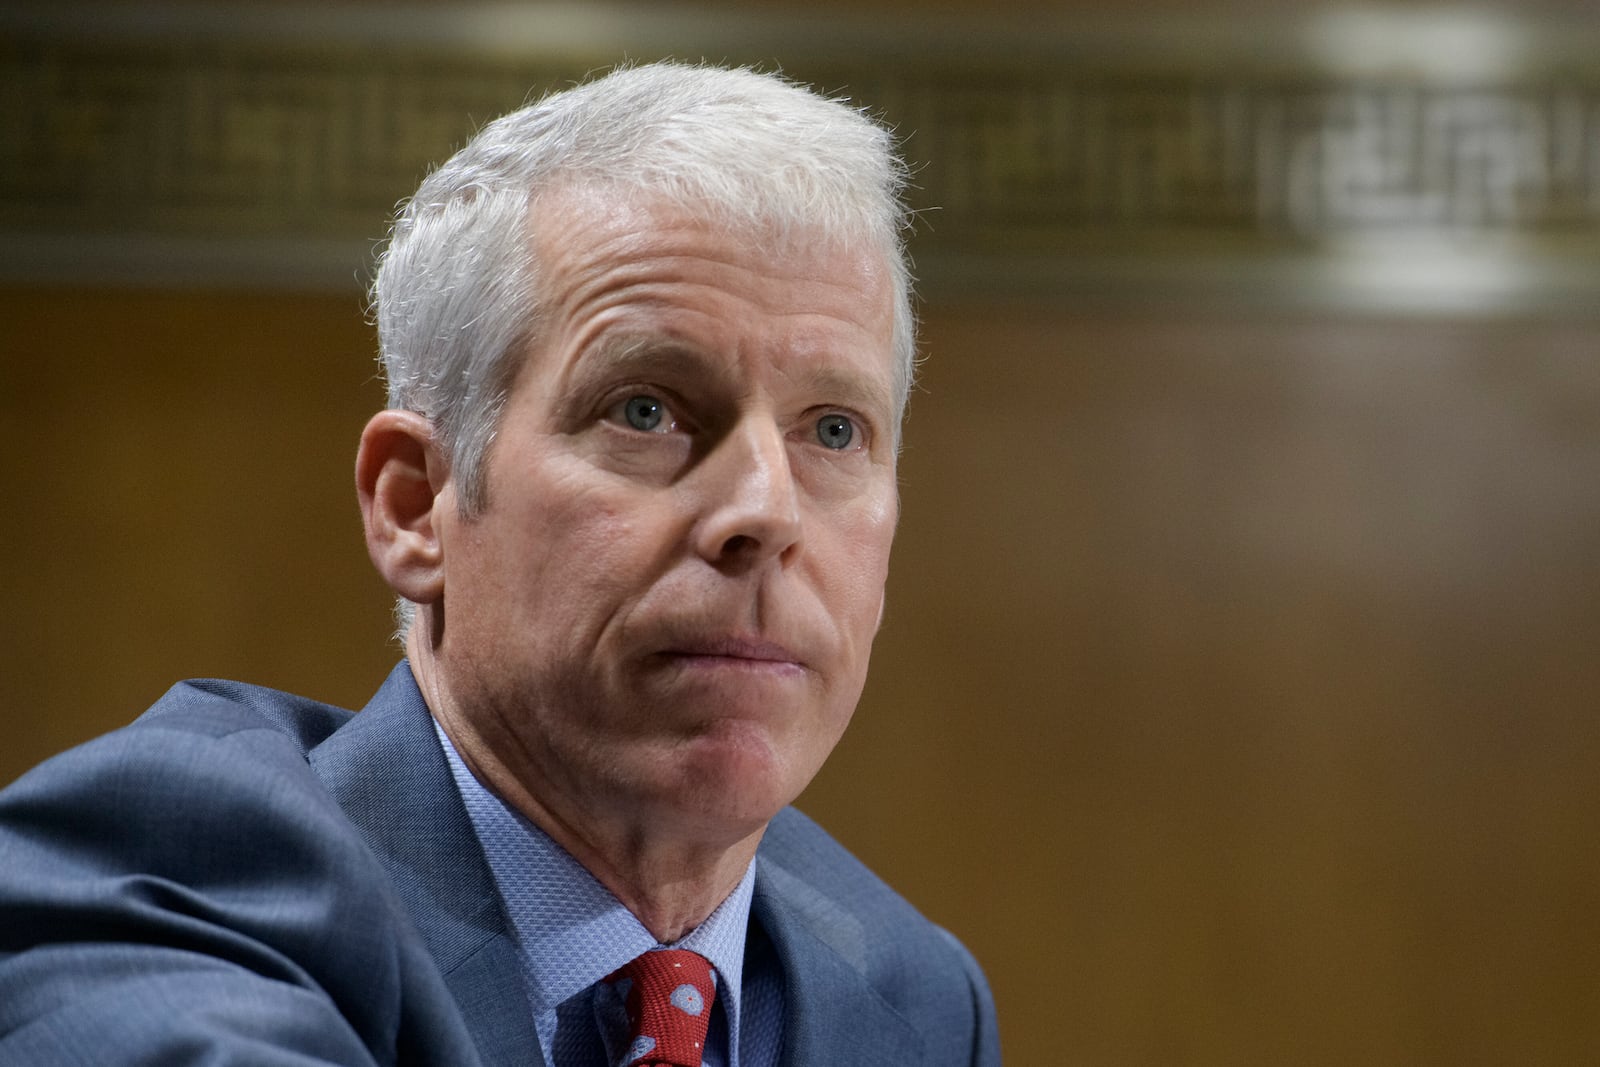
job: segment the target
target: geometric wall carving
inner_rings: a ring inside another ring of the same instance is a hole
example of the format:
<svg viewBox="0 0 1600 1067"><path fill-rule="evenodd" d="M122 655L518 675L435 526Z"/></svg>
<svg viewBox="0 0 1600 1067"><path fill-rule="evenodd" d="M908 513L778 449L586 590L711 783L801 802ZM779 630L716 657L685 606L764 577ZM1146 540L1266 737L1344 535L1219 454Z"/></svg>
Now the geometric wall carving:
<svg viewBox="0 0 1600 1067"><path fill-rule="evenodd" d="M997 88L928 87L924 107L933 135L923 150L942 161L930 192L979 231L1190 228L1248 233L1280 239L1399 227L1445 232L1600 233L1600 77L1591 84L1436 89L1402 83L1338 85L1288 81L1092 80L1042 77Z"/></svg>
<svg viewBox="0 0 1600 1067"><path fill-rule="evenodd" d="M917 171L916 206L927 213L913 248L931 283L964 272L1002 290L1038 271L1062 280L1114 259L1133 285L1186 265L1245 276L1276 259L1313 270L1329 249L1382 245L1402 257L1408 248L1493 250L1524 275L1576 293L1600 273L1600 64L1540 64L1442 80L1403 67L1374 74L1328 72L1310 63L1231 67L1180 56L1132 63L1113 54L1056 62L992 47L980 55L750 44L709 55L782 68L801 80L845 92L893 122ZM243 25L206 34L95 35L41 16L0 30L0 233L10 277L73 272L73 255L87 274L110 248L135 262L140 241L180 261L202 247L244 261L268 246L290 256L345 258L336 275L358 273L397 202L483 120L622 57L602 44L564 54L431 47L425 40L263 39Z"/></svg>

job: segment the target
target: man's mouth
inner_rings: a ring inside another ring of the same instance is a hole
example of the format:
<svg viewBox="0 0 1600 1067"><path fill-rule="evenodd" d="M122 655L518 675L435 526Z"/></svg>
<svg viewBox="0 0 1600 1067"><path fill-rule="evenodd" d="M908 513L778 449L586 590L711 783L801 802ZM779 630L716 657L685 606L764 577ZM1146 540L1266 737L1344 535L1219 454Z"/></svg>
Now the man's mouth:
<svg viewBox="0 0 1600 1067"><path fill-rule="evenodd" d="M687 666L743 668L760 671L799 671L805 668L800 658L785 645L764 639L729 635L698 637L674 641L657 655L681 662Z"/></svg>

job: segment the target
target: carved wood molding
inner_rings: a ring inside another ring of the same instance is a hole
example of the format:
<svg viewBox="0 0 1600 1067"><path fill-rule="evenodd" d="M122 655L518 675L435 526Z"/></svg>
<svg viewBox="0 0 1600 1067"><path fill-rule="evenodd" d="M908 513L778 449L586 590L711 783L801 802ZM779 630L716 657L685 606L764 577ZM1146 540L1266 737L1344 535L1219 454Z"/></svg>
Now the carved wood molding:
<svg viewBox="0 0 1600 1067"><path fill-rule="evenodd" d="M336 4L322 10L290 6L19 7L0 19L0 236L7 277L352 286L361 276L395 203L483 120L622 57L702 56L768 66L866 103L894 123L917 170L916 205L925 212L913 247L927 288L936 292L1218 299L1380 307L1592 310L1600 276L1600 67L1592 28L1391 19L1330 26L1308 20L1218 27L1055 22L1040 30L1017 24L832 24L829 32L779 16L726 17L586 6L587 21L556 23L556 8Z"/></svg>

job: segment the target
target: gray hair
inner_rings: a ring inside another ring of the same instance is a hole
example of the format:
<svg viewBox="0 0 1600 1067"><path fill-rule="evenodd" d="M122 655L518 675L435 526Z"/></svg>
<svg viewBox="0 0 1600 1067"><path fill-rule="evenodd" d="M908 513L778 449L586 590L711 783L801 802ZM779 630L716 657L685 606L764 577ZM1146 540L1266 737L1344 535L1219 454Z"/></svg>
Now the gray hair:
<svg viewBox="0 0 1600 1067"><path fill-rule="evenodd" d="M523 351L536 332L541 315L532 237L534 202L547 191L587 184L652 195L726 227L776 230L779 236L802 233L880 248L890 267L895 299L896 435L914 374L915 327L904 237L910 219L902 199L907 175L888 130L843 101L825 98L779 76L747 70L664 63L617 69L603 78L552 95L486 125L466 146L431 174L401 210L380 260L372 294L390 405L427 416L450 460L464 514L474 514L487 504L483 466Z"/></svg>

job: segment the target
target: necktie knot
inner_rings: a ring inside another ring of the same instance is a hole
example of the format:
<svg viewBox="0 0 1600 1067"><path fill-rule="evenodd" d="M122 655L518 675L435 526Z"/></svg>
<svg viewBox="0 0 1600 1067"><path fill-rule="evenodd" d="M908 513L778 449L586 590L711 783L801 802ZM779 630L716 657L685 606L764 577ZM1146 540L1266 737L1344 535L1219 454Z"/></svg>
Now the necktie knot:
<svg viewBox="0 0 1600 1067"><path fill-rule="evenodd" d="M701 1067L715 988L710 962L692 951L667 949L646 952L606 978L626 1006L630 1028L630 1044L617 1067Z"/></svg>

